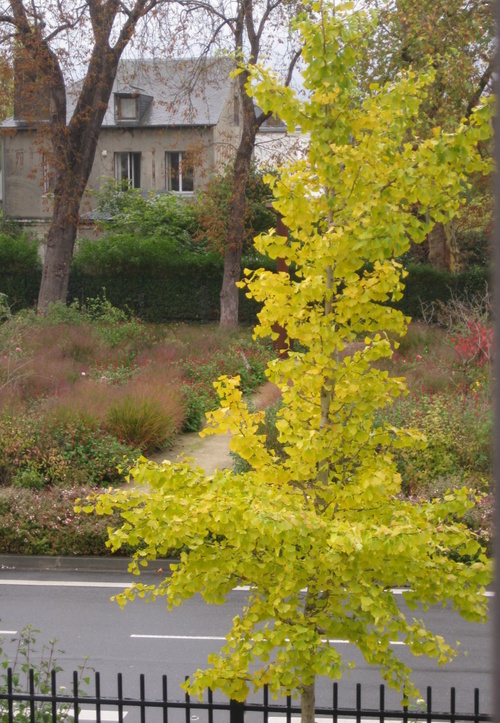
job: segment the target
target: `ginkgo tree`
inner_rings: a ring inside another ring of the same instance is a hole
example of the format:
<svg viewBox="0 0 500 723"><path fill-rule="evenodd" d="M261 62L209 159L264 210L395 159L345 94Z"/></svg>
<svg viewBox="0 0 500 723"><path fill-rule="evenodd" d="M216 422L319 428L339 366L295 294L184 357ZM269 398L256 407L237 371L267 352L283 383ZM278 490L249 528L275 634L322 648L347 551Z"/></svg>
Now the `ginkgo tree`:
<svg viewBox="0 0 500 723"><path fill-rule="evenodd" d="M236 583L250 586L244 612L235 618L223 650L209 658L210 668L195 672L186 686L195 695L210 687L238 700L267 684L272 692L301 694L303 723L313 722L315 677L339 678L351 662L336 648L335 639L349 640L402 696L415 696L408 666L395 655L390 642L399 638L414 655L428 655L443 664L455 654L451 646L435 631L400 610L390 588L402 586L409 609L449 603L467 619L481 621L486 615L486 601L481 592L489 577L488 564L476 540L459 520L474 500L467 488L421 504L403 498L391 449L426 442L416 432L382 423L376 413L405 392L404 378L392 378L376 364L392 355L391 337L404 334L408 320L391 305L402 295L404 271L396 260L408 247L410 239L421 241L435 222L450 219L458 210L469 172L483 169L475 144L489 134L489 108L480 108L451 136L437 129L426 141L419 138L419 109L431 74L407 73L361 97L353 69L370 29L364 14L316 4L314 19L306 18L299 23L304 45L304 93L299 97L265 71L254 70L250 88L263 111L274 111L291 129L298 126L311 137L308 155L269 179L276 205L291 233L289 239L272 233L256 238L257 250L293 264L294 276L260 270L246 277L247 293L262 304L256 336L273 336L273 324L280 323L297 349L269 364L267 375L281 389L283 401L277 423L283 456L267 448L261 425L264 413L252 411L243 400L237 379L219 379L220 409L210 414L206 433L232 432L231 448L251 467L248 472L219 471L209 476L183 462L155 464L142 458L131 472L135 486L96 497L83 509L106 515L117 509L124 519L121 528L110 530L109 544L114 551L126 543L138 548L131 568L137 575L148 561L180 549L180 561L158 585L138 584L116 598L122 605L138 596L151 601L164 595L170 608L199 592L208 603L222 603Z"/></svg>

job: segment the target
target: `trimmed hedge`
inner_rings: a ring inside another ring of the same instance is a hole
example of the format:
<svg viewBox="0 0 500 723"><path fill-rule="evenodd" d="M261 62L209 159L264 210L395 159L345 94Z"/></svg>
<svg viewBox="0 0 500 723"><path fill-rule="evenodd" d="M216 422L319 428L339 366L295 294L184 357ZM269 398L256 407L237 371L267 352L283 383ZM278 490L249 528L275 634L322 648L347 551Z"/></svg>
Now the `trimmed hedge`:
<svg viewBox="0 0 500 723"><path fill-rule="evenodd" d="M0 292L7 295L9 304L13 311L28 307L32 307L36 302L40 285L42 268L38 253L37 242L30 239L24 232L16 235L0 231Z"/></svg>
<svg viewBox="0 0 500 723"><path fill-rule="evenodd" d="M407 315L415 319L422 319L422 306L438 300L446 303L453 297L471 296L484 294L486 284L491 287L492 271L489 269L476 267L458 274L451 274L445 271L439 271L426 264L418 265L407 266L408 275L405 280L405 289L403 298L395 305Z"/></svg>
<svg viewBox="0 0 500 723"><path fill-rule="evenodd" d="M128 307L138 318L151 323L178 321L209 322L219 319L220 302L219 296L222 283L223 259L215 254L177 254L167 261L163 259L161 267L147 271L138 266L134 272L97 273L80 267L76 258L71 271L68 300L78 299L83 305L88 298L96 298L105 289L107 299L118 308ZM405 314L417 319L422 317L422 305L438 300L445 302L452 296L472 295L484 292L485 284L491 282L491 270L477 267L456 275L434 269L428 265L409 265L404 297L397 305ZM29 249L21 254L20 244L13 244L0 234L0 292L6 293L13 310L34 306L36 302L41 278L41 267L37 256L33 254L33 245L25 240L24 245L29 244ZM256 302L247 298L243 289L240 293L240 320L244 323L255 323L258 306ZM272 261L264 259L246 259L243 266L254 269L263 266L271 270L276 267ZM8 252L2 253L2 247L8 247Z"/></svg>
<svg viewBox="0 0 500 723"><path fill-rule="evenodd" d="M164 265L153 272L145 273L138 268L136 273L107 275L84 272L77 267L72 269L68 295L69 299L77 298L83 304L87 298L97 297L105 287L107 301L119 308L128 307L136 316L146 322L157 323L176 321L210 322L218 320L220 311L220 290L222 285L223 267L223 259L215 254L193 254L185 256L176 256L171 259L168 265ZM245 323L254 323L258 307L256 302L247 298L245 292L240 290L240 320ZM273 270L276 265L269 261L245 260L243 265L249 268L258 268L264 266Z"/></svg>

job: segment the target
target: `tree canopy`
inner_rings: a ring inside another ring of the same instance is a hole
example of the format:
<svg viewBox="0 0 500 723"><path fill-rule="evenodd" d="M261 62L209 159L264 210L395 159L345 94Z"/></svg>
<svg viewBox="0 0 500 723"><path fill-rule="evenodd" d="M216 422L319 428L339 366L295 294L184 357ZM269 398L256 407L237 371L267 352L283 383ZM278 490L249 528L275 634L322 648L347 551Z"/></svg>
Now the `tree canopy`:
<svg viewBox="0 0 500 723"><path fill-rule="evenodd" d="M413 125L433 74L404 73L397 81L371 88L368 97L360 102L354 68L368 33L365 15L317 4L317 20L305 19L299 24L304 44L306 100L262 70L252 73L252 90L263 110L276 112L291 126L299 125L312 136L307 158L280 169L279 177L269 178L277 208L292 233L291 240L271 232L256 239L256 249L294 264L296 277L257 270L244 281L249 294L263 304L256 336L276 336L273 327L277 321L300 348L270 363L266 374L282 391L283 405L276 422L285 459L268 449L260 425L263 413L249 410L235 379L221 378L217 384L222 406L210 415L208 433L233 432L231 448L249 464L249 472L219 471L209 476L183 462L155 464L141 459L131 472L137 486L102 496L85 508L105 515L117 509L123 516L122 526L109 532L112 550L126 543L137 547L133 571L173 549L182 551L172 573L156 585L138 584L117 597L121 605L137 596L151 600L164 595L170 608L199 592L208 603L221 603L237 583L251 586L244 612L235 618L222 653L210 656L211 668L196 672L187 685L192 694L215 688L240 701L253 689L268 684L273 692L301 693L303 723L314 721L314 680L319 674L339 678L348 665L333 641L339 637L357 646L368 663L378 666L387 682L406 696L415 694L408 667L394 654L390 640L400 639L414 655L427 655L444 664L455 653L440 634L399 610L391 588L405 587L404 597L411 610L450 603L468 620L483 620L487 607L481 593L489 578L488 565L479 545L459 519L474 502L474 494L466 488L422 504L401 497L401 481L390 450L401 446L426 443L416 432L377 421L377 412L406 391L404 379L389 377L376 363L394 353L388 334L403 335L408 320L390 304L401 296L403 269L394 259L408 248L410 238L420 242L435 222L447 220L457 212L467 172L485 167L475 148L490 133L488 108L482 108L452 136L437 130L426 140L418 136Z"/></svg>

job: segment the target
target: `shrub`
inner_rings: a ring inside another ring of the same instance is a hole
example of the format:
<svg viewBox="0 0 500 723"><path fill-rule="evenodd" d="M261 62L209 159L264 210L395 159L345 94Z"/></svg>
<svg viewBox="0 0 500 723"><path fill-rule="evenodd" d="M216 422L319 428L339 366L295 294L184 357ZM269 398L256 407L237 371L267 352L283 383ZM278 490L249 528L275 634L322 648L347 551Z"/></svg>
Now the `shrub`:
<svg viewBox="0 0 500 723"><path fill-rule="evenodd" d="M179 428L179 421L172 416L156 399L129 394L113 404L108 411L106 425L111 434L129 444L140 448L143 452L148 453L162 450L172 445Z"/></svg>
<svg viewBox="0 0 500 723"><path fill-rule="evenodd" d="M182 385L184 413L184 420L182 428L182 432L195 432L201 429L205 421L205 413L216 408L217 404L217 399L214 389L209 389L202 383L196 384L192 383Z"/></svg>
<svg viewBox="0 0 500 723"><path fill-rule="evenodd" d="M180 249L192 246L192 236L196 227L192 204L174 194L158 193L144 193L135 189L118 187L112 182L105 186L99 197L99 210L105 218L100 223L102 228L120 234L130 234L135 236L137 250L144 239L152 238L163 244L170 244L172 249Z"/></svg>
<svg viewBox="0 0 500 723"><path fill-rule="evenodd" d="M68 464L69 469L67 476L71 485L76 483L92 485L118 484L123 481L119 468L130 466L140 454L138 446L118 439L113 435L91 420L76 415L67 417L63 416L56 420L47 422L47 432L57 445L63 460Z"/></svg>
<svg viewBox="0 0 500 723"><path fill-rule="evenodd" d="M9 305L17 309L33 306L37 298L41 277L41 263L38 253L38 245L36 241L31 239L24 233L9 230L8 232L0 231L0 291L7 296Z"/></svg>
<svg viewBox="0 0 500 723"><path fill-rule="evenodd" d="M42 487L42 479L46 486L57 483L69 482L69 465L63 458L57 445L51 437L45 433L43 422L33 409L32 413L25 412L17 416L0 419L0 484L7 485L12 484L16 478L18 484L29 485L30 480L38 487ZM23 472L30 472L27 476L23 478Z"/></svg>
<svg viewBox="0 0 500 723"><path fill-rule="evenodd" d="M457 232L457 243L460 254L460 261L465 268L480 267L484 268L490 266L493 255L492 233L487 229L468 229L466 230L461 230Z"/></svg>
<svg viewBox="0 0 500 723"><path fill-rule="evenodd" d="M411 394L403 399L398 399L389 407L385 409L382 416L390 423L396 426L400 420L427 435L427 447L422 450L400 450L396 456L403 483L403 491L408 494L416 494L441 478L460 475L463 481L467 478L471 486L475 486L479 477L487 477L490 471L492 422L491 406L487 389L477 385L476 389L455 389L452 394Z"/></svg>
<svg viewBox="0 0 500 723"><path fill-rule="evenodd" d="M118 440L94 422L64 410L45 410L39 406L28 412L0 420L0 484L7 485L12 484L33 489L40 489L51 485L70 486L77 482L94 485L116 484L123 480L117 468L121 465L130 465L140 455L140 450Z"/></svg>
<svg viewBox="0 0 500 723"><path fill-rule="evenodd" d="M88 487L71 487L64 490L55 488L46 489L41 492L18 488L0 488L0 509L2 516L2 524L0 528L0 549L5 553L15 553L27 555L89 555L110 555L109 550L106 546L108 519L76 514L74 509L77 499L88 496L92 490ZM131 551L130 547L119 554L130 555ZM118 516L115 521L118 525Z"/></svg>
<svg viewBox="0 0 500 723"><path fill-rule="evenodd" d="M230 202L233 191L233 165L228 165L223 171L212 178L206 188L196 194L194 202L194 213L198 226L198 230L195 237L197 242L222 254L225 248L229 231L229 216ZM260 233L265 232L276 225L276 213L271 209L267 208L267 203L269 199L269 187L264 182L265 171L254 165L250 170L246 194L246 203L244 249L248 251L253 245L253 238Z"/></svg>
<svg viewBox="0 0 500 723"><path fill-rule="evenodd" d="M13 479L13 487L21 487L29 489L41 490L47 483L47 479L35 466L29 466L24 469L21 469L17 471Z"/></svg>
<svg viewBox="0 0 500 723"><path fill-rule="evenodd" d="M4 273L8 272L13 273L24 273L29 270L38 271L41 267L41 262L38 255L38 244L36 240L29 238L26 233L7 233L0 231L0 267Z"/></svg>

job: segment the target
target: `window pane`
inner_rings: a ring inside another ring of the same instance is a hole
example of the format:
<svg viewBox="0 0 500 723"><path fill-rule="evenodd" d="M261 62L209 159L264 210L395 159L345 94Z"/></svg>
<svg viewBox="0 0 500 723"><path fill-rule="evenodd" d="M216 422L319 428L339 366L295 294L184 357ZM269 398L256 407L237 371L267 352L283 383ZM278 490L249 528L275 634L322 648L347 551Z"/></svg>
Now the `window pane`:
<svg viewBox="0 0 500 723"><path fill-rule="evenodd" d="M181 190L179 186L179 153L167 153L168 163L168 190L177 192Z"/></svg>
<svg viewBox="0 0 500 723"><path fill-rule="evenodd" d="M183 153L181 157L182 157L182 192L194 192L194 169L193 158L192 154L187 153Z"/></svg>
<svg viewBox="0 0 500 723"><path fill-rule="evenodd" d="M133 163L133 172L132 187L137 188L141 188L141 155L142 154L138 153L131 154Z"/></svg>
<svg viewBox="0 0 500 723"><path fill-rule="evenodd" d="M128 153L116 153L115 156L115 171L116 179L121 183L128 180L129 176L128 169Z"/></svg>
<svg viewBox="0 0 500 723"><path fill-rule="evenodd" d="M135 188L141 188L141 153L135 153L123 152L121 153L115 153L115 177L119 184L127 184Z"/></svg>
<svg viewBox="0 0 500 723"><path fill-rule="evenodd" d="M132 98L121 97L119 100L119 119L137 119L137 98Z"/></svg>

